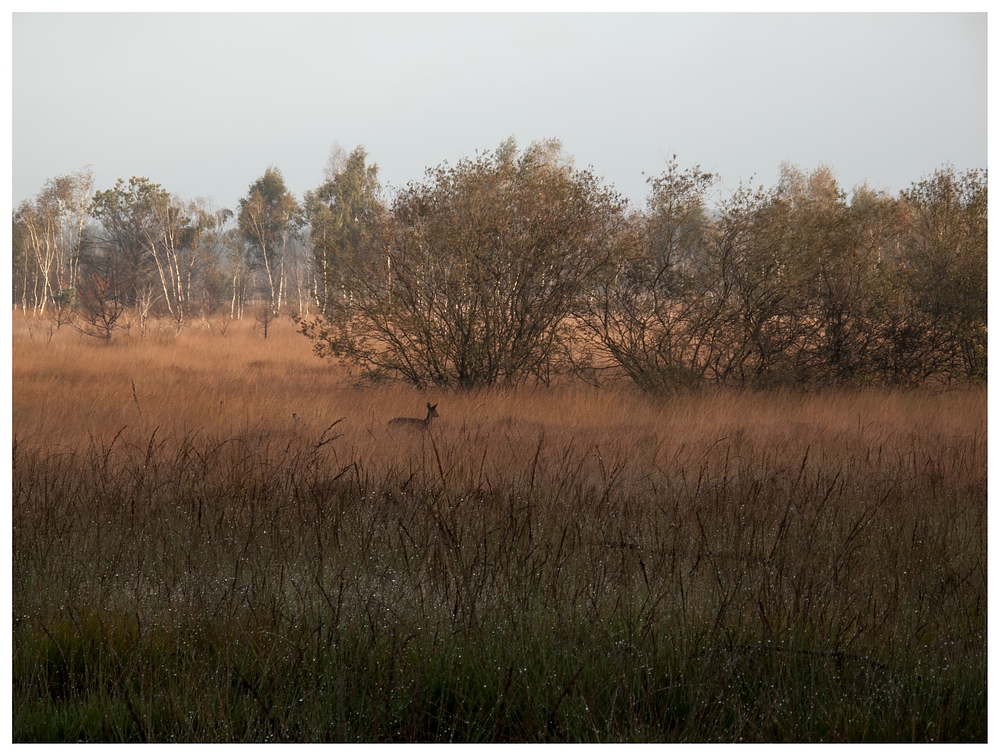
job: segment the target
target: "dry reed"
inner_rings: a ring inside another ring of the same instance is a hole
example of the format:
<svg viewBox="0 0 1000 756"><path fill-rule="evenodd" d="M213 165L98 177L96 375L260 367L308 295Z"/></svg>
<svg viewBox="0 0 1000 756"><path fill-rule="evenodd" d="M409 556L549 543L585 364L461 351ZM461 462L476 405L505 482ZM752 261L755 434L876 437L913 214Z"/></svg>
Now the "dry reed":
<svg viewBox="0 0 1000 756"><path fill-rule="evenodd" d="M926 392L708 393L657 399L628 390L574 385L465 393L421 392L402 386L359 387L346 372L319 361L287 322L274 323L266 341L245 323L98 345L61 328L50 340L32 340L24 322L14 317L14 732L16 740L744 740L984 740L986 731L986 391ZM386 420L419 413L428 400L441 412L429 434L393 433Z"/></svg>

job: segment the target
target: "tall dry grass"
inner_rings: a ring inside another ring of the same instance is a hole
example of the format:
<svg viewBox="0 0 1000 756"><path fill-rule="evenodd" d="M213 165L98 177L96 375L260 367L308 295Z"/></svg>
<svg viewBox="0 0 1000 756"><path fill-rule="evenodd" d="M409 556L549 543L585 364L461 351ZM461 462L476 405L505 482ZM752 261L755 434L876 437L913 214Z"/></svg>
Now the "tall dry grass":
<svg viewBox="0 0 1000 756"><path fill-rule="evenodd" d="M16 740L933 740L986 739L986 396L981 388L950 392L711 393L656 399L627 390L578 386L458 394L425 393L401 386L359 387L348 373L319 361L286 321L272 328L266 341L246 323L97 345L63 328L48 340L14 318L14 731ZM428 434L389 432L388 418L421 414L428 400L441 412Z"/></svg>

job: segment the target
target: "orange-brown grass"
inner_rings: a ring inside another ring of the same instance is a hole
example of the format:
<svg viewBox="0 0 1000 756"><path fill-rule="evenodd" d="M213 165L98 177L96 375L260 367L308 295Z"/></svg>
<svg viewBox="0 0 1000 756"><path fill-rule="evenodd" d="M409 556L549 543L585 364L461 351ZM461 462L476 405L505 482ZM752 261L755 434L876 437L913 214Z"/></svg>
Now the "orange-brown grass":
<svg viewBox="0 0 1000 756"><path fill-rule="evenodd" d="M63 328L51 336L15 315L13 353L14 511L14 731L16 740L984 740L986 731L986 395L979 387L950 392L701 393L657 399L623 387L593 388L575 384L463 393L359 384L345 369L319 360L287 320L273 324L266 340L248 322L162 331L103 345ZM397 416L423 417L428 400L441 413L427 433L389 430L385 422Z"/></svg>
<svg viewBox="0 0 1000 756"><path fill-rule="evenodd" d="M251 321L234 321L223 333L205 323L176 333L168 326L152 326L145 338L118 336L110 347L63 326L51 339L29 335L25 317L15 314L13 346L13 431L20 444L76 448L94 438L109 439L123 429L126 437L146 438L156 428L161 438L196 433L229 436L251 432L282 440L318 436L336 420L340 444L373 459L412 452L413 440L406 432L389 433L385 423L396 416L424 417L426 401L440 403L435 436L470 444L488 437L510 437L521 452L540 439L554 448L570 444L641 454L650 463L663 463L680 449L740 440L760 448L788 449L790 460L809 444L854 436L871 440L927 433L951 436L985 432L985 389L938 393L869 391L831 392L817 394L712 392L669 398L652 398L629 389L597 389L579 384L473 392L420 391L402 384L363 387L346 369L317 357L289 320L277 321L265 341Z"/></svg>

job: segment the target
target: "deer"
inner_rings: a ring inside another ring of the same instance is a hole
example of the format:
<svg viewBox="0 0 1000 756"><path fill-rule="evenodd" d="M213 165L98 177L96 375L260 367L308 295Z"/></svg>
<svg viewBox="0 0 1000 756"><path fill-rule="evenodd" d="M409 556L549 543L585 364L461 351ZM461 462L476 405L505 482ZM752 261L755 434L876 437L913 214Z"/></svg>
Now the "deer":
<svg viewBox="0 0 1000 756"><path fill-rule="evenodd" d="M431 405L428 401L427 406L427 418L421 419L406 417L398 417L393 419L388 422L389 428L400 428L408 430L424 432L428 430L433 418L439 417L437 410L437 404Z"/></svg>

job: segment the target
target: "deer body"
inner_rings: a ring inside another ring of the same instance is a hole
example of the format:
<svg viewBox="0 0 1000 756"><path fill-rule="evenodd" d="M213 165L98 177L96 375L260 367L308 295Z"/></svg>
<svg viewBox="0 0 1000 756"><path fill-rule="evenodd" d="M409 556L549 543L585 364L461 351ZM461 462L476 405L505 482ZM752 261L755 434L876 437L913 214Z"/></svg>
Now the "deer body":
<svg viewBox="0 0 1000 756"><path fill-rule="evenodd" d="M388 422L389 428L399 428L423 432L427 430L431 423L432 419L439 416L436 410L437 404L433 405L427 402L427 416L423 419L404 417L398 417L393 419Z"/></svg>

